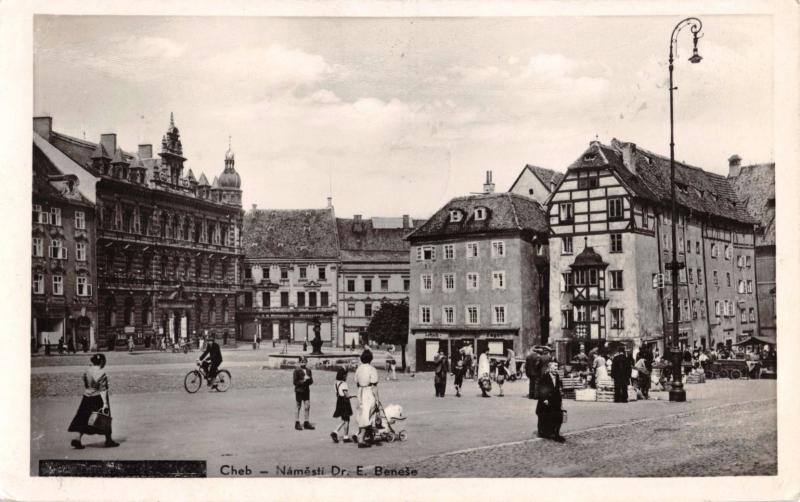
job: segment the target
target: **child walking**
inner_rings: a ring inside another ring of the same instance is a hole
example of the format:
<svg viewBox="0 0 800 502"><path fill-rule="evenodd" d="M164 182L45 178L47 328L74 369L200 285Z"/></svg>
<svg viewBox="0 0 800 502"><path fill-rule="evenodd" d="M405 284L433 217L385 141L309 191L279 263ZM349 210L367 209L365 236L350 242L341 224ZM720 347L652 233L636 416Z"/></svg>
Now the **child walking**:
<svg viewBox="0 0 800 502"><path fill-rule="evenodd" d="M505 381L509 376L509 372L508 368L503 361L498 361L496 368L496 381L498 385L499 391L498 397L504 397L503 385Z"/></svg>
<svg viewBox="0 0 800 502"><path fill-rule="evenodd" d="M331 433L331 437L334 443L339 443L339 432L344 428L343 442L347 443L357 441L357 436L349 437L349 427L350 419L353 413L350 401L354 396L349 396L348 387L346 382L347 376L347 369L341 366L337 371L335 385L336 399L336 407L333 416L335 418L341 418L341 422L337 428Z"/></svg>
<svg viewBox="0 0 800 502"><path fill-rule="evenodd" d="M461 397L460 389L463 383L463 380L466 370L463 359L459 359L456 364L454 371L454 384L456 393L456 397Z"/></svg>

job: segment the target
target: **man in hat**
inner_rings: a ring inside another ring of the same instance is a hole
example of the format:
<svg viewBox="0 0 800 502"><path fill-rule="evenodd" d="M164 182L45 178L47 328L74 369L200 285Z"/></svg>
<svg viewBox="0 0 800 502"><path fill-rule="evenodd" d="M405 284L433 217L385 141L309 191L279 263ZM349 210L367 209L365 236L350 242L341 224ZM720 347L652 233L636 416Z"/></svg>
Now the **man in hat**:
<svg viewBox="0 0 800 502"><path fill-rule="evenodd" d="M293 382L295 390L296 400L296 415L295 430L301 430L306 429L311 430L316 428L309 422L310 408L310 386L313 382L311 370L307 368L307 359L304 355L299 358L298 366L293 373ZM302 407L304 411L304 421L302 425L300 421L300 411Z"/></svg>
<svg viewBox="0 0 800 502"><path fill-rule="evenodd" d="M537 425L539 437L551 439L560 443L565 442L565 438L560 434L560 429L563 421L562 408L562 396L561 392L562 386L561 380L558 374L558 363L555 361L549 361L544 372L541 377L538 391L539 393L536 412L538 418Z"/></svg>

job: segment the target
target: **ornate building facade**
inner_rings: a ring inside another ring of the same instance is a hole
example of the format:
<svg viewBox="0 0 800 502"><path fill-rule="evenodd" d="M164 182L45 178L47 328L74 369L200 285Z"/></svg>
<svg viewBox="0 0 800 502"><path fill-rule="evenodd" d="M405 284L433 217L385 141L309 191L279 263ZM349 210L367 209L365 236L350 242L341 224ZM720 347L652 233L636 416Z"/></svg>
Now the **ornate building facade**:
<svg viewBox="0 0 800 502"><path fill-rule="evenodd" d="M154 157L152 145L142 144L134 155L119 148L115 134L103 134L97 144L52 131L52 119L39 119L39 134L52 146L97 179L96 188L97 237L96 241L99 324L98 343L110 347L133 335L136 345L149 345L162 337L174 342L215 331L221 343L235 342L235 307L243 260L241 234L243 213L241 209L241 180L234 167L234 154L230 148L225 155L224 168L211 186L203 173L196 179L191 169L185 172L180 133L171 115L169 126L162 139L160 151Z"/></svg>

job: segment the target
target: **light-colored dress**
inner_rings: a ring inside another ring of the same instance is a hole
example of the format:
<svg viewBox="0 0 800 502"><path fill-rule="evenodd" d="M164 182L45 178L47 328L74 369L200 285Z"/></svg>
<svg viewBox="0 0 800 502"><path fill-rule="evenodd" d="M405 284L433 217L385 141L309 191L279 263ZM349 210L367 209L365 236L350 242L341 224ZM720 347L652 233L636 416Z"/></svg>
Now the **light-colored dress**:
<svg viewBox="0 0 800 502"><path fill-rule="evenodd" d="M606 360L602 356L598 355L594 360L595 376L596 381L599 381L601 379L608 379L608 373L606 364Z"/></svg>
<svg viewBox="0 0 800 502"><path fill-rule="evenodd" d="M489 359L486 353L482 353L479 357L478 362L478 376L480 377L484 375L484 374L488 375L490 372L490 366Z"/></svg>
<svg viewBox="0 0 800 502"><path fill-rule="evenodd" d="M355 381L358 387L359 411L357 417L357 421L360 428L368 427L371 423L370 416L373 409L376 403L374 392L374 388L378 383L379 379L377 370L371 364L360 364L356 370L355 375Z"/></svg>

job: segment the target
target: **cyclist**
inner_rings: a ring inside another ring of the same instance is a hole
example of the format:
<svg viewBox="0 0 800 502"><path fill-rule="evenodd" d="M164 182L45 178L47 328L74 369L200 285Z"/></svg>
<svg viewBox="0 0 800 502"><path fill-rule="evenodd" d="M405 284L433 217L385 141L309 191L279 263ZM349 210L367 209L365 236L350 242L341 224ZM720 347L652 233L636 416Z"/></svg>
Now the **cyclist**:
<svg viewBox="0 0 800 502"><path fill-rule="evenodd" d="M223 360L219 346L216 342L214 333L211 333L209 337L207 346L197 361L202 367L206 375L207 385L210 386L213 381L219 367Z"/></svg>

